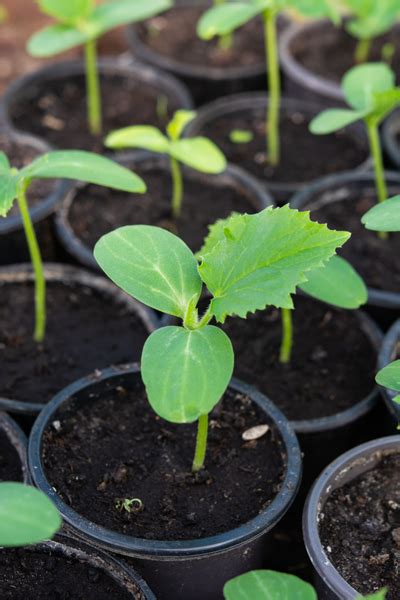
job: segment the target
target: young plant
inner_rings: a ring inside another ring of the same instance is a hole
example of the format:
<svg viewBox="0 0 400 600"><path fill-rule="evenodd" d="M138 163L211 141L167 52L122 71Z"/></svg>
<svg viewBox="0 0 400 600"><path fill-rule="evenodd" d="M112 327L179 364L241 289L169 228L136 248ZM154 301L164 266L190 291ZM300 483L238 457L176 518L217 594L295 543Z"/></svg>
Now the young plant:
<svg viewBox="0 0 400 600"><path fill-rule="evenodd" d="M393 397L393 401L400 406L400 360L395 360L387 365L378 372L375 379L378 384L388 389L394 391L399 393ZM400 430L400 421L397 427Z"/></svg>
<svg viewBox="0 0 400 600"><path fill-rule="evenodd" d="M308 214L285 206L281 208L268 208L254 215L233 215L227 221L218 239L208 240L202 251L199 263L184 242L170 232L156 227L141 225L123 227L102 237L95 247L94 254L98 263L111 280L133 297L156 310L180 318L183 325L162 327L150 335L144 346L142 357L142 375L150 404L159 416L173 423L188 423L199 421L193 465L194 473L202 468L205 460L208 429L208 415L220 400L228 385L233 371L234 359L232 345L227 335L219 328L210 324L212 319L223 324L227 316L236 315L245 319L247 314L271 305L281 308L292 308L292 294L297 286L306 280L308 272L323 265L348 238L350 233L330 230L326 226L311 221ZM199 316L197 306L204 284L212 298L203 316Z"/></svg>
<svg viewBox="0 0 400 600"><path fill-rule="evenodd" d="M42 11L55 19L57 23L46 28L33 35L28 42L27 50L34 57L48 57L53 56L75 47L84 45L85 53L87 104L89 130L94 135L99 135L102 130L102 112L100 87L97 63L97 40L108 31L120 26L143 20L170 8L172 4L172 0L111 0L96 6L96 0L37 0Z"/></svg>
<svg viewBox="0 0 400 600"><path fill-rule="evenodd" d="M0 217L6 217L16 200L17 201L30 254L35 278L35 321L34 338L37 343L43 341L45 333L46 319L45 291L46 286L41 255L39 246L29 211L26 194L32 182L39 179L52 179L56 178L78 180L88 183L106 186L111 188L129 192L144 193L146 189L144 182L136 175L127 169L104 157L84 151L56 151L41 156L20 170L12 167L6 155L0 151Z"/></svg>
<svg viewBox="0 0 400 600"><path fill-rule="evenodd" d="M180 162L200 172L214 174L222 173L226 168L227 164L224 156L217 146L209 139L202 137L196 137L188 139L181 139L184 128L196 115L194 111L178 110L166 128L167 135L165 135L155 127L146 125L128 127L114 132L108 135L105 141L106 147L114 149L139 148L162 154L166 154L170 161L172 184L172 213L174 218L178 218L181 213L183 193L183 182Z"/></svg>
<svg viewBox="0 0 400 600"><path fill-rule="evenodd" d="M57 509L48 497L42 492L33 487L14 482L1 482L0 487L0 547L14 547L30 545L53 537L61 526L61 518Z"/></svg>
<svg viewBox="0 0 400 600"><path fill-rule="evenodd" d="M217 35L221 36L228 35L254 18L259 16L263 17L269 97L266 121L267 155L271 165L278 166L280 158L280 147L279 124L281 89L277 40L277 27L276 23L278 15L285 9L294 8L304 16L316 18L327 16L337 20L338 14L327 0L227 0L222 3L212 7L202 15L198 23L197 32L200 38L209 40Z"/></svg>

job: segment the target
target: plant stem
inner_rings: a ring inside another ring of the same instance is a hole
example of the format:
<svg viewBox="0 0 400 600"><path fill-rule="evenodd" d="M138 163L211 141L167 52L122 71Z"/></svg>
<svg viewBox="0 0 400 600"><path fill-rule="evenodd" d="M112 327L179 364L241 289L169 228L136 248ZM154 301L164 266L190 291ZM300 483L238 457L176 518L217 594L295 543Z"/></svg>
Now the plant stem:
<svg viewBox="0 0 400 600"><path fill-rule="evenodd" d="M383 202L388 199L388 195L384 172L382 152L377 122L367 122L367 128L371 154L373 159L377 196L379 202ZM387 239L389 235L385 232L378 232L378 236L382 239Z"/></svg>
<svg viewBox="0 0 400 600"><path fill-rule="evenodd" d="M271 165L275 166L279 164L280 156L279 122L280 110L280 100L281 90L278 53L277 48L276 16L274 11L266 10L264 13L264 30L269 93L269 99L267 109L267 126L266 130L268 159Z"/></svg>
<svg viewBox="0 0 400 600"><path fill-rule="evenodd" d="M31 219L26 198L26 191L29 186L29 182L23 181L18 186L17 200L22 220L34 272L35 280L35 319L34 340L39 343L43 341L45 333L46 321L46 307L45 303L46 293L46 284L43 271L43 265L40 251L35 232Z"/></svg>
<svg viewBox="0 0 400 600"><path fill-rule="evenodd" d="M101 99L99 77L97 63L97 59L96 40L89 40L85 45L86 79L87 107L89 128L92 135L100 135L102 131L102 116Z"/></svg>
<svg viewBox="0 0 400 600"><path fill-rule="evenodd" d="M371 45L371 39L360 39L358 42L355 50L354 59L357 64L365 63L368 59L369 54Z"/></svg>
<svg viewBox="0 0 400 600"><path fill-rule="evenodd" d="M293 343L292 311L289 309L281 308L282 328L282 339L279 358L280 362L286 364L290 361Z"/></svg>
<svg viewBox="0 0 400 600"><path fill-rule="evenodd" d="M193 472L197 472L203 468L205 459L207 445L208 429L208 415L203 415L199 417L197 434L195 454L192 469Z"/></svg>
<svg viewBox="0 0 400 600"><path fill-rule="evenodd" d="M171 157L170 162L171 166L172 184L173 188L172 207L172 214L174 219L176 219L180 216L181 212L182 201L183 191L183 187L182 174L180 166L178 162L175 158Z"/></svg>

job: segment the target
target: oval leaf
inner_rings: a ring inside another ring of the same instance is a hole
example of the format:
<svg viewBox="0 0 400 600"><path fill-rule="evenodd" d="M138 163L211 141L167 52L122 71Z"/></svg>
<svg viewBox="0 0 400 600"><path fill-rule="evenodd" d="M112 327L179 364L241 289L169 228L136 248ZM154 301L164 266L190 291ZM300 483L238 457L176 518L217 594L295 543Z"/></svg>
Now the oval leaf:
<svg viewBox="0 0 400 600"><path fill-rule="evenodd" d="M230 33L250 20L258 14L262 13L264 9L261 2L248 3L244 2L239 2L231 3L227 2L211 8L204 13L200 19L197 26L197 33L199 37L205 40L209 40L218 35L222 35Z"/></svg>
<svg viewBox="0 0 400 600"><path fill-rule="evenodd" d="M89 34L71 26L63 24L58 24L47 27L36 33L29 39L27 46L27 50L30 55L41 58L50 57L86 43L90 38Z"/></svg>
<svg viewBox="0 0 400 600"><path fill-rule="evenodd" d="M94 8L89 20L90 27L96 32L96 37L116 27L127 24L144 20L153 16L172 7L173 2L170 0L139 0L113 0L113 1L100 4Z"/></svg>
<svg viewBox="0 0 400 600"><path fill-rule="evenodd" d="M169 140L155 127L142 125L123 128L111 133L107 137L105 141L105 146L112 149L137 148L144 149L159 153L168 153L169 149Z"/></svg>
<svg viewBox="0 0 400 600"><path fill-rule="evenodd" d="M224 155L212 141L206 138L200 137L185 139L175 141L170 143L170 152L173 157L179 161L196 170L204 173L217 174L221 173L226 169L227 163Z"/></svg>
<svg viewBox="0 0 400 600"><path fill-rule="evenodd" d="M224 594L225 600L317 600L317 595L312 585L303 581L299 578L293 575L266 570L255 570L236 577L225 584L224 589Z"/></svg>
<svg viewBox="0 0 400 600"><path fill-rule="evenodd" d="M36 543L50 538L57 532L61 525L61 518L55 506L45 494L35 488L20 483L10 482L0 483L0 547L10 547L23 546Z"/></svg>
<svg viewBox="0 0 400 600"><path fill-rule="evenodd" d="M319 114L310 122L309 127L311 133L318 135L328 134L343 128L352 123L357 121L365 116L365 111L356 111L345 109L330 109L323 111Z"/></svg>
<svg viewBox="0 0 400 600"><path fill-rule="evenodd" d="M142 375L150 403L155 412L163 418L174 423L186 423L195 421L201 416L209 413L219 401L226 389L232 376L234 361L232 345L226 334L219 327L207 326L197 330L189 330L182 327L170 326L156 330L146 341L142 356Z"/></svg>
<svg viewBox="0 0 400 600"><path fill-rule="evenodd" d="M38 0L40 8L43 12L51 16L64 23L73 23L85 18L91 12L93 0Z"/></svg>
<svg viewBox="0 0 400 600"><path fill-rule="evenodd" d="M395 232L400 231L400 194L376 205L363 215L361 221L367 229L376 231Z"/></svg>
<svg viewBox="0 0 400 600"><path fill-rule="evenodd" d="M193 254L183 241L168 231L155 227L143 225L123 227L103 236L95 246L94 255L99 265L115 283L130 295L149 306L162 312L184 318L187 307L190 302L197 301L201 294L202 284L198 273L197 262Z"/></svg>
<svg viewBox="0 0 400 600"><path fill-rule="evenodd" d="M351 106L357 110L361 110L372 109L374 105L374 94L384 92L391 89L395 86L395 75L391 68L385 63L368 63L351 68L344 76L342 82L342 87L346 100Z"/></svg>
<svg viewBox="0 0 400 600"><path fill-rule="evenodd" d="M400 392L400 360L396 360L386 366L377 373L376 378L376 382L380 385L395 391Z"/></svg>
<svg viewBox="0 0 400 600"><path fill-rule="evenodd" d="M352 266L344 259L338 256L333 256L324 266L307 274L307 282L300 285L301 289L314 298L341 308L350 309L356 309L367 302L368 296L367 289L363 280Z"/></svg>

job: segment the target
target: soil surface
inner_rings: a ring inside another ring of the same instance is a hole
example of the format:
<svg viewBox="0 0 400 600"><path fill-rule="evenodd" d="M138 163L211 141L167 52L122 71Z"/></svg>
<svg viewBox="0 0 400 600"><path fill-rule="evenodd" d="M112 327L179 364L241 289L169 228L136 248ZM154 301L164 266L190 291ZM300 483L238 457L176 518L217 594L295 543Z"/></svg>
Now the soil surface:
<svg viewBox="0 0 400 600"><path fill-rule="evenodd" d="M281 161L278 167L273 167L267 163L265 133L266 128L264 111L256 110L239 111L228 115L215 118L202 128L201 134L210 137L223 151L229 162L241 166L260 179L280 183L308 182L322 176L358 167L368 158L368 151L363 141L355 138L348 132L342 131L331 135L317 136L310 133L308 129L310 119L300 110L290 113L282 113L280 128L281 146ZM252 133L253 139L247 143L233 143L230 139L230 133L235 130L244 130Z"/></svg>
<svg viewBox="0 0 400 600"><path fill-rule="evenodd" d="M294 300L293 326L294 336L292 356L289 364L280 364L279 355L282 333L280 311L271 308L265 311L258 311L245 320L229 318L223 328L231 339L235 350L235 376L255 386L281 408L289 420L313 419L332 415L351 407L368 395L374 386L374 376L376 365L376 353L366 335L361 329L353 311L340 310L308 298L297 296Z"/></svg>
<svg viewBox="0 0 400 600"><path fill-rule="evenodd" d="M47 478L64 500L82 515L98 524L120 533L147 539L177 540L202 538L235 528L256 516L269 505L280 489L286 460L284 445L274 425L248 397L228 390L210 419L209 438L205 469L194 475L191 471L195 442L196 425L171 424L161 419L150 408L139 374L130 376L129 391L120 386L98 386L96 397L88 400L75 411L75 402L64 412L56 413L62 427L56 431L51 425L43 435L43 458ZM259 440L245 442L241 436L248 428L265 423L271 427ZM136 502L131 512L117 506L121 499L138 499L142 502L141 510Z"/></svg>
<svg viewBox="0 0 400 600"><path fill-rule="evenodd" d="M357 40L343 29L336 27L330 23L325 23L317 29L313 29L313 36L309 33L297 38L296 43L292 44L291 50L295 60L311 72L324 78L339 83L346 72L355 65L354 57ZM382 49L387 44L393 44L395 49L391 65L399 79L400 71L400 27L396 27L385 35L377 37L371 47L368 62L379 62L383 60Z"/></svg>
<svg viewBox="0 0 400 600"><path fill-rule="evenodd" d="M21 482L23 478L21 463L17 450L15 449L5 431L0 428L0 481L17 481Z"/></svg>
<svg viewBox="0 0 400 600"><path fill-rule="evenodd" d="M26 89L26 97L18 99L10 109L10 118L14 126L21 130L39 135L54 146L65 149L82 149L100 152L104 152L103 139L108 132L127 126L138 124L151 124L163 129L173 113L178 107L174 98L169 97L164 90L145 83L135 77L129 78L119 75L101 76L101 86L103 117L103 134L94 137L88 132L86 102L86 91L84 75L81 76L71 76L67 79L61 78L47 83L35 84Z"/></svg>
<svg viewBox="0 0 400 600"><path fill-rule="evenodd" d="M317 208L319 201L324 202L323 195L315 196L312 201L313 210L312 217L320 222L326 222L332 228L350 231L352 235L348 242L337 252L352 263L369 287L398 293L400 288L400 265L398 259L400 252L400 233L390 233L387 239L381 239L376 232L367 230L361 223L361 217L377 202L373 185L368 188L365 183L363 188L350 188L344 185L336 190L338 199L343 201L326 202L321 208ZM390 190L389 197L399 193L400 185Z"/></svg>
<svg viewBox="0 0 400 600"><path fill-rule="evenodd" d="M398 600L400 585L400 454L385 457L373 468L332 493L323 507L323 517L320 522L320 535L324 548L334 565L345 580L359 592L363 594L372 593L386 586L389 590L386 600Z"/></svg>
<svg viewBox="0 0 400 600"><path fill-rule="evenodd" d="M32 550L22 549L3 549L0 553L0 595L3 600L124 600L132 599L131 594L121 588L114 580L101 569L81 561L74 557L65 557L57 552L43 549ZM138 600L143 600L143 595L139 592L134 597Z"/></svg>
<svg viewBox="0 0 400 600"><path fill-rule="evenodd" d="M145 328L138 318L128 313L126 308L112 304L108 298L103 298L86 286L68 285L49 282L47 288L47 328L45 341L38 346L32 339L33 328L34 296L33 285L24 283L0 285L2 302L0 308L0 321L2 325L0 336L1 371L0 376L0 396L21 401L41 403L47 403L56 392L77 379L90 374L96 369L100 369L116 364L134 361L140 358L142 346L147 336Z"/></svg>
<svg viewBox="0 0 400 600"><path fill-rule="evenodd" d="M262 209L250 200L251 193L241 186L233 187L231 179L226 185L223 176L220 181L216 178L191 175L184 177L184 193L181 216L176 222L171 215L171 205L172 191L170 175L167 171L155 168L141 168L133 168L145 181L148 187L147 194L131 196L124 193L96 186L88 186L78 191L69 211L69 222L76 236L87 246L92 249L101 236L121 226L139 224L149 224L165 228L180 236L194 252L199 250L208 232L208 226L219 219L228 217L233 211L250 213Z"/></svg>

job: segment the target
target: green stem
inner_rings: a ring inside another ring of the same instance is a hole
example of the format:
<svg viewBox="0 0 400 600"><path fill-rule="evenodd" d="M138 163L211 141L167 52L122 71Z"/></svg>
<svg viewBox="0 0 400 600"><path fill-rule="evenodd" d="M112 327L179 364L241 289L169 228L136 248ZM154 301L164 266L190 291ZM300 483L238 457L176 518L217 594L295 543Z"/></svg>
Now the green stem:
<svg viewBox="0 0 400 600"><path fill-rule="evenodd" d="M180 216L181 212L183 191L183 187L182 174L181 169L178 162L175 158L171 157L170 162L171 166L172 184L173 188L172 205L172 214L174 219L176 219Z"/></svg>
<svg viewBox="0 0 400 600"><path fill-rule="evenodd" d="M281 308L282 328L282 339L279 358L281 363L287 364L290 361L293 343L292 311L289 309Z"/></svg>
<svg viewBox="0 0 400 600"><path fill-rule="evenodd" d="M205 459L207 445L208 429L208 415L203 415L199 417L197 434L195 454L192 469L193 472L197 472L203 468Z"/></svg>
<svg viewBox="0 0 400 600"><path fill-rule="evenodd" d="M377 196L380 203L388 199L388 195L384 172L382 153L381 145L379 135L378 125L374 122L367 122L367 128L371 153L374 165L374 169L376 186ZM378 232L378 236L382 239L387 239L389 235L385 232Z"/></svg>
<svg viewBox="0 0 400 600"><path fill-rule="evenodd" d="M97 63L97 59L96 40L89 40L85 45L86 79L87 105L89 129L93 135L100 135L102 131L102 116L101 99L99 77Z"/></svg>
<svg viewBox="0 0 400 600"><path fill-rule="evenodd" d="M274 166L279 165L280 155L279 119L280 109L280 105L281 85L280 80L279 61L277 47L277 39L276 16L273 11L267 10L264 13L264 29L269 95L269 99L267 109L267 128L266 132L267 142L268 161Z"/></svg>
<svg viewBox="0 0 400 600"><path fill-rule="evenodd" d="M35 232L31 219L25 193L30 183L25 181L20 183L18 187L17 200L22 220L34 272L35 280L35 319L34 340L39 343L43 341L45 333L46 321L46 284L43 271L43 265L40 251Z"/></svg>
<svg viewBox="0 0 400 600"><path fill-rule="evenodd" d="M371 39L360 39L357 44L355 51L354 57L355 63L359 64L364 63L368 60L371 44Z"/></svg>

